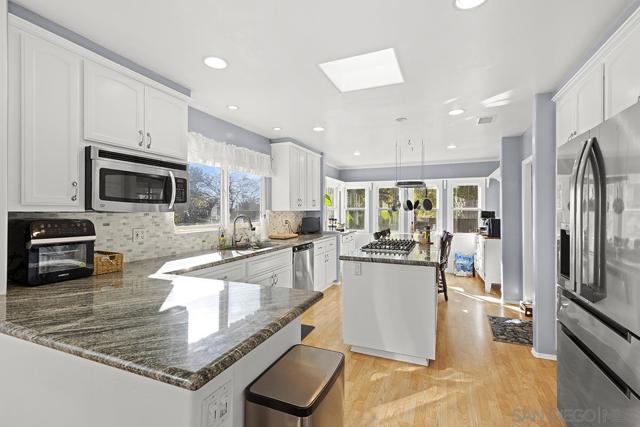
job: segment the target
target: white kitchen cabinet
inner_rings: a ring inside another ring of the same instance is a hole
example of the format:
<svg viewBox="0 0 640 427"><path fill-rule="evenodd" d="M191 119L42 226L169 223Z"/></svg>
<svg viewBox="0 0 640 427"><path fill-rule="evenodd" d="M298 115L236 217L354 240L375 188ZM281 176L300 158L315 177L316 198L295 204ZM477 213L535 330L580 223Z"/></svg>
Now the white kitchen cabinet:
<svg viewBox="0 0 640 427"><path fill-rule="evenodd" d="M306 194L307 210L313 211L321 209L322 203L320 179L321 177L321 159L314 154L308 153L306 155L306 161L307 165L306 170L307 177L306 178Z"/></svg>
<svg viewBox="0 0 640 427"><path fill-rule="evenodd" d="M477 235L476 238L476 251L474 259L474 266L476 273L485 282L485 293L489 293L493 284L501 284L501 239L489 238Z"/></svg>
<svg viewBox="0 0 640 427"><path fill-rule="evenodd" d="M606 80L605 85L605 117L609 118L613 116L634 104L640 100L640 57L637 55L640 50L640 27L636 27L631 30L627 38L612 49L604 58L604 63Z"/></svg>
<svg viewBox="0 0 640 427"><path fill-rule="evenodd" d="M556 144L560 145L568 141L572 138L598 125L604 120L603 67L601 64L596 64L586 73L577 80L570 90L566 91L557 101L556 112Z"/></svg>
<svg viewBox="0 0 640 427"><path fill-rule="evenodd" d="M140 150L144 149L144 144L145 85L140 82L104 66L85 59L84 64L84 136L86 140L121 146L128 148Z"/></svg>
<svg viewBox="0 0 640 427"><path fill-rule="evenodd" d="M140 151L187 160L188 105L185 101L162 91L146 85L130 77L99 64L85 60L84 73L85 99L84 106L84 136L86 140L119 146Z"/></svg>
<svg viewBox="0 0 640 427"><path fill-rule="evenodd" d="M558 146L568 141L572 138L577 135L577 100L574 93L569 93L561 99L557 101L556 108L556 142Z"/></svg>
<svg viewBox="0 0 640 427"><path fill-rule="evenodd" d="M355 251L356 247L355 237L355 233L347 233L349 234L342 235L341 238L340 251L340 255L348 255Z"/></svg>
<svg viewBox="0 0 640 427"><path fill-rule="evenodd" d="M337 241L335 237L314 242L314 290L318 291L322 291L333 284L337 279Z"/></svg>
<svg viewBox="0 0 640 427"><path fill-rule="evenodd" d="M246 263L241 260L215 267L197 270L185 274L185 276L199 277L209 279L233 281L238 282L242 282L246 281Z"/></svg>
<svg viewBox="0 0 640 427"><path fill-rule="evenodd" d="M80 208L80 165L81 69L82 63L80 57L47 41L25 34L20 34L20 50L12 53L21 57L21 96L20 100L22 115L19 120L21 132L20 148L21 192L20 205L25 206L67 209Z"/></svg>
<svg viewBox="0 0 640 427"><path fill-rule="evenodd" d="M292 266L288 266L251 278L249 278L248 283L258 284L262 286L267 286L271 287L274 286L288 288L292 288L293 281L292 280Z"/></svg>
<svg viewBox="0 0 640 427"><path fill-rule="evenodd" d="M187 155L188 113L188 108L185 102L161 91L150 87L145 87L145 107L144 111L145 123L146 150L152 153L160 155L186 159Z"/></svg>
<svg viewBox="0 0 640 427"><path fill-rule="evenodd" d="M321 175L320 166L321 160L320 156L292 143L285 142L272 145L272 166L273 170L272 183L272 211L317 211L321 209Z"/></svg>

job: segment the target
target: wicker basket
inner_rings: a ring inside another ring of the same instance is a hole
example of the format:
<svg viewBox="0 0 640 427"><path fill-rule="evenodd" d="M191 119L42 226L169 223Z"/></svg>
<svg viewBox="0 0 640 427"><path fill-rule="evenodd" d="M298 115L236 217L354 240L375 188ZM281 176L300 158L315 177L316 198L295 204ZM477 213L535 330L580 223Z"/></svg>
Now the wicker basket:
<svg viewBox="0 0 640 427"><path fill-rule="evenodd" d="M118 272L122 271L124 258L123 254L118 252L100 251L95 251L94 256L94 270L93 275L99 275L109 273Z"/></svg>

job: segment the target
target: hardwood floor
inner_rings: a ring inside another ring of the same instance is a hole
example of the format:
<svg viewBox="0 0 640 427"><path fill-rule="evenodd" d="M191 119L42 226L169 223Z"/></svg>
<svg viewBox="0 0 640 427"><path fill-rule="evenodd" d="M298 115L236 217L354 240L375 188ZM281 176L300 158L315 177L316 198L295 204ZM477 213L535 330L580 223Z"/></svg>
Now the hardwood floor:
<svg viewBox="0 0 640 427"><path fill-rule="evenodd" d="M563 426L556 410L556 362L533 358L530 347L493 341L487 318L487 314L524 318L518 307L500 306L498 294L484 295L481 280L449 276L449 301L445 303L443 295L439 296L437 359L428 368L352 353L342 341L341 306L341 286L336 285L327 290L323 299L303 315L301 322L317 326L315 330L304 340L305 344L341 351L346 355L346 378L345 427L374 426Z"/></svg>

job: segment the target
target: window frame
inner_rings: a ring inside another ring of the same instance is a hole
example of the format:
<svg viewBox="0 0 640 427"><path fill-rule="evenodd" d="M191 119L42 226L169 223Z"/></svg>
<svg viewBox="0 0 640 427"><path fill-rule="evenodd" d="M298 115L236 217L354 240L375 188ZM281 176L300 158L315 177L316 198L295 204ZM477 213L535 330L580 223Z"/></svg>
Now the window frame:
<svg viewBox="0 0 640 427"><path fill-rule="evenodd" d="M440 234L444 229L443 216L444 208L442 204L443 196L443 180L422 180L425 184L427 188L435 188L437 192L436 209L434 209L436 212L436 220L437 228L431 230L431 235ZM411 232L410 228L412 220L412 218L408 218L406 226L407 233ZM406 199L408 199L409 193L412 189L407 189L405 196Z"/></svg>
<svg viewBox="0 0 640 427"><path fill-rule="evenodd" d="M370 229L370 212L369 199L372 186L371 182L351 182L346 184L345 182L342 200L342 211L346 230L352 230L346 227L348 226L347 215L347 210L364 210L365 225L363 229L352 229L353 231L365 233L369 233ZM365 208L357 208L349 209L347 204L348 198L348 190L352 190L355 189L365 189Z"/></svg>
<svg viewBox="0 0 640 427"><path fill-rule="evenodd" d="M328 177L324 177L325 181L324 191L323 195L322 204L324 222L323 226L325 230L329 230L328 226L329 208L324 203L324 194L328 194L328 189L331 188L334 190L334 195L333 202L334 206L330 209L334 211L336 218L339 223L343 222L342 201L342 195L344 188L344 183L341 181L334 178Z"/></svg>
<svg viewBox="0 0 640 427"><path fill-rule="evenodd" d="M220 207L221 211L220 218L220 222L207 224L197 224L189 225L175 224L174 218L174 228L177 233L201 232L210 231L216 231L221 227L227 229L231 224L229 195L230 191L229 182L230 172L232 171L245 172L226 166L222 167L216 166L211 166L220 169ZM259 227L263 225L266 212L266 177L253 174L260 177L260 204L259 221L253 223L254 226ZM202 164L197 162L188 162L188 164Z"/></svg>
<svg viewBox="0 0 640 427"><path fill-rule="evenodd" d="M404 189L396 187L395 181L375 181L371 183L373 194L372 219L373 220L372 229L376 231L381 231L376 228L380 225L378 223L379 213L381 209L379 206L379 190L389 188L398 188L399 200L402 206L407 197L407 193ZM401 207L399 211L398 230L391 230L392 232L399 233L405 233L406 227L405 221L406 211Z"/></svg>
<svg viewBox="0 0 640 427"><path fill-rule="evenodd" d="M468 211L477 212L479 220L480 215L480 211L484 210L485 206L486 188L485 189L486 178L465 178L463 179L451 179L447 180L447 226L450 231L455 234L469 235L476 234L476 231L465 233L454 231L454 211ZM453 208L454 199L453 194L454 188L461 186L478 186L478 206L475 208Z"/></svg>

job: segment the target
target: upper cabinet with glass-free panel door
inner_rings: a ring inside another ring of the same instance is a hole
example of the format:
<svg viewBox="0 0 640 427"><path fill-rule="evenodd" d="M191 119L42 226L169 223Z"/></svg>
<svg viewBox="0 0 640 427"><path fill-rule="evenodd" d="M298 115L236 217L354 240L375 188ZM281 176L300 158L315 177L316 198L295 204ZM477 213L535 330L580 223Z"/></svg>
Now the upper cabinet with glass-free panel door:
<svg viewBox="0 0 640 427"><path fill-rule="evenodd" d="M609 118L619 113L634 104L640 100L640 58L638 54L640 50L640 28L637 27L630 30L628 35L623 41L616 44L604 58L605 76L605 118Z"/></svg>
<svg viewBox="0 0 640 427"><path fill-rule="evenodd" d="M149 87L145 87L145 147L148 152L155 154L183 159L187 159L188 106L184 101L159 90Z"/></svg>
<svg viewBox="0 0 640 427"><path fill-rule="evenodd" d="M186 160L187 154L188 110L187 103L182 99L148 85L115 70L88 60L84 60L84 138L89 141L113 145L163 156Z"/></svg>
<svg viewBox="0 0 640 427"><path fill-rule="evenodd" d="M86 140L115 145L140 150L144 150L145 85L131 78L104 66L85 59L84 64L84 136Z"/></svg>
<svg viewBox="0 0 640 427"><path fill-rule="evenodd" d="M321 181L321 157L312 153L306 153L306 194L307 210L314 211L320 210L322 205L321 190L320 179Z"/></svg>

